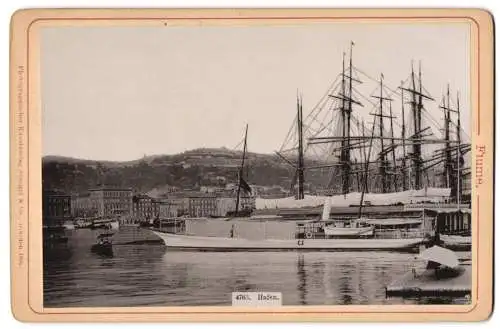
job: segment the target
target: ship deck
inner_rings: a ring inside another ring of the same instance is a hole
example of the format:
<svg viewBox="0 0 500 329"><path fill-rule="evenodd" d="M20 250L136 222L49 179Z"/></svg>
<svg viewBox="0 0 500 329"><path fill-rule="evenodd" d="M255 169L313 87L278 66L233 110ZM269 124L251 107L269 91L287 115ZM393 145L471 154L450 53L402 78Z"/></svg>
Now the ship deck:
<svg viewBox="0 0 500 329"><path fill-rule="evenodd" d="M261 209L255 210L255 215L263 216L265 215L276 216L280 216L284 219L293 219L316 218L322 215L323 207L307 207L305 208L289 208ZM422 209L405 209L403 205L390 205L386 206L369 206L363 207L363 216L379 216L383 217L387 216L394 217L409 217L420 216L422 213ZM332 206L330 212L330 218L356 218L359 214L359 207L338 207Z"/></svg>

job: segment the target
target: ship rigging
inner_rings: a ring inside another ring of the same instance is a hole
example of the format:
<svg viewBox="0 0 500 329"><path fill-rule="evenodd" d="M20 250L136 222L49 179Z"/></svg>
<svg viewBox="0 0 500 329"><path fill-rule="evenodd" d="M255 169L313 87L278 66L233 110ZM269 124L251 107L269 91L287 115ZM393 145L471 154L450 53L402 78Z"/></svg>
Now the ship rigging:
<svg viewBox="0 0 500 329"><path fill-rule="evenodd" d="M457 92L455 105L451 98L449 85L438 108L443 111L443 124L434 118L428 109L434 110L435 100L425 88L421 64L416 72L412 61L410 75L394 89L385 84L383 72L376 80L352 64L355 43L351 41L348 61L344 52L342 60L342 70L320 100L304 118L302 95L297 95L297 114L284 142L276 154L291 167L292 175L290 190L298 200L304 198L306 178L328 174L327 185L322 187L330 194L347 194L351 192L367 192L388 193L434 187L449 188L456 202L460 202L463 177L471 172L464 159L471 149L469 138L461 126L460 115L460 98ZM362 78L377 86L368 96L356 87L363 84ZM363 120L367 113L371 118L368 126Z"/></svg>

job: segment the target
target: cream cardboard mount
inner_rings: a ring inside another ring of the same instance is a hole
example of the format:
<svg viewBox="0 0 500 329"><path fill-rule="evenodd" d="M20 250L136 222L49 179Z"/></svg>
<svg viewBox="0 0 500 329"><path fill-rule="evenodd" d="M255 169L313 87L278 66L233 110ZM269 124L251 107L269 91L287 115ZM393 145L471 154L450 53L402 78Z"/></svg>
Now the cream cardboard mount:
<svg viewBox="0 0 500 329"><path fill-rule="evenodd" d="M479 321L489 318L493 305L493 171L494 101L493 16L486 11L477 9L29 9L16 11L11 20L10 100L11 154L11 243L12 311L17 320L29 322L176 322Z"/></svg>

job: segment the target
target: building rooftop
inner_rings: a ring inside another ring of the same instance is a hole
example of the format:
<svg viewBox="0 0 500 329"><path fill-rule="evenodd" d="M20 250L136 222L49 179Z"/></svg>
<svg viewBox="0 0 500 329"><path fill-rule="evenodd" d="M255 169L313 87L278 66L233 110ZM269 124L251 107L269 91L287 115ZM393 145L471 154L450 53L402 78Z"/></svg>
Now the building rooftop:
<svg viewBox="0 0 500 329"><path fill-rule="evenodd" d="M167 199L184 198L194 198L199 197L197 198L208 197L216 197L216 194L211 192L191 191L179 191L181 192L176 192L168 195Z"/></svg>
<svg viewBox="0 0 500 329"><path fill-rule="evenodd" d="M133 197L137 199L152 199L154 198L146 194L135 194Z"/></svg>
<svg viewBox="0 0 500 329"><path fill-rule="evenodd" d="M97 188L92 188L88 190L90 191L132 191L132 188L128 188L110 187L95 187Z"/></svg>
<svg viewBox="0 0 500 329"><path fill-rule="evenodd" d="M63 192L64 191L54 190L43 190L43 193L41 194L46 195L55 196L68 197L71 195Z"/></svg>
<svg viewBox="0 0 500 329"><path fill-rule="evenodd" d="M76 193L71 196L73 197L90 197L90 192L84 192L80 193Z"/></svg>

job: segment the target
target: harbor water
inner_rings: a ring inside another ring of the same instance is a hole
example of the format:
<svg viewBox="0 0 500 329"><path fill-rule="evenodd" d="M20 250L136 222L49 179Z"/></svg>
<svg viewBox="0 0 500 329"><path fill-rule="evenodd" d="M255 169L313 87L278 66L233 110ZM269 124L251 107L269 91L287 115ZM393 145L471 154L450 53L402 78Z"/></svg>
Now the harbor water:
<svg viewBox="0 0 500 329"><path fill-rule="evenodd" d="M178 306L231 305L231 293L237 291L262 292L282 292L284 305L328 305L419 304L462 304L471 302L468 297L449 297L409 299L386 297L385 290L386 286L412 269L425 267L425 263L410 253L384 252L197 252L167 250L165 246L157 242L155 235L143 229L124 227L116 233L112 256L102 256L92 253L90 249L99 231L86 229L74 230L67 233L69 238L67 243L44 249L44 307ZM470 253L459 253L462 258L470 257ZM145 244L132 244L140 240Z"/></svg>

